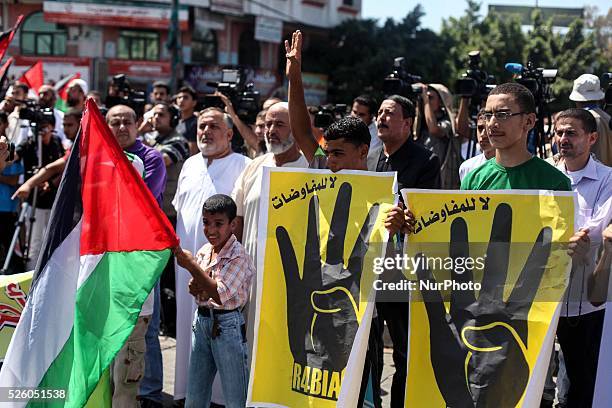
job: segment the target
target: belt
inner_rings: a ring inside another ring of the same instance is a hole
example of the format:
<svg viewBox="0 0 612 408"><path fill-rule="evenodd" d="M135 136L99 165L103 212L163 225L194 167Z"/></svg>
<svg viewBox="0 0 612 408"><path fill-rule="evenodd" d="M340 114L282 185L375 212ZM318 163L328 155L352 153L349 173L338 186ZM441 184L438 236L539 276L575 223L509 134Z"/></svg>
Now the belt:
<svg viewBox="0 0 612 408"><path fill-rule="evenodd" d="M199 306L198 309L198 314L202 315L203 316L210 316L211 311L213 315L220 315L230 313L237 311L237 309L228 310L220 309L212 309L205 306Z"/></svg>

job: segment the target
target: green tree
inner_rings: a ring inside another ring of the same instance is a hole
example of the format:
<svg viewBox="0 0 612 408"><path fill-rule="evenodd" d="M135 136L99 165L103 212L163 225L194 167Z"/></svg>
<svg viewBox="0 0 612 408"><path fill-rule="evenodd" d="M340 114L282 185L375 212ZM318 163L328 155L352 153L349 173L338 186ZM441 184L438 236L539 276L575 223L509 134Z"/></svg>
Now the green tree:
<svg viewBox="0 0 612 408"><path fill-rule="evenodd" d="M574 79L580 75L586 73L593 73L599 56L600 52L595 43L595 35L591 32L585 36L585 29L583 20L578 19L571 23L566 34L559 37L560 51L554 60L554 65L558 70L558 78L553 87L554 93L558 100L559 107L569 107L569 95L571 91Z"/></svg>

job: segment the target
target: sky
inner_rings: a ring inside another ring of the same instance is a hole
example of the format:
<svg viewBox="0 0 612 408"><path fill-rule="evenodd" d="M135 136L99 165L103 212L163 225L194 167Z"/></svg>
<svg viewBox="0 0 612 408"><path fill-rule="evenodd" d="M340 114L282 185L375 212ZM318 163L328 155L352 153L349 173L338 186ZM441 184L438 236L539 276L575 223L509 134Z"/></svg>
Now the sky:
<svg viewBox="0 0 612 408"><path fill-rule="evenodd" d="M439 32L441 26L442 20L452 16L457 17L463 15L467 4L465 0L390 0L362 0L362 17L379 19L382 22L390 17L400 20L419 3L424 7L425 15L421 21L423 27ZM588 6L597 6L600 14L604 14L610 6L610 0L588 0L584 1L550 0L539 0L538 5L542 7L570 7L574 8ZM483 0L481 8L481 15L486 15L489 4L504 5L520 5L535 6L536 0L495 0L491 1Z"/></svg>

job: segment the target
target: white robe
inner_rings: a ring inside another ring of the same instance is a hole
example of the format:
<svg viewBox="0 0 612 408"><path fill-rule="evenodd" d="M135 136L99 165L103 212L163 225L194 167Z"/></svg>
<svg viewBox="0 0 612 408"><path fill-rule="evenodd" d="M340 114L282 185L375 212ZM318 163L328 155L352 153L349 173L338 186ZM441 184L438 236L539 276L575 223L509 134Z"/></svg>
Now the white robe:
<svg viewBox="0 0 612 408"><path fill-rule="evenodd" d="M178 181L176 193L172 203L177 212L177 222L176 231L182 247L190 251L194 254L207 242L203 229L202 216L202 206L205 200L215 194L223 194L230 195L238 177L250 161L248 157L233 153L228 156L215 160L208 166L205 158L200 154L190 157L183 165ZM191 277L189 272L175 264L176 301L177 305L176 332L176 349L174 395L175 399L185 399L187 384L188 368L191 345L192 326L196 305L193 297L188 291L188 284Z"/></svg>

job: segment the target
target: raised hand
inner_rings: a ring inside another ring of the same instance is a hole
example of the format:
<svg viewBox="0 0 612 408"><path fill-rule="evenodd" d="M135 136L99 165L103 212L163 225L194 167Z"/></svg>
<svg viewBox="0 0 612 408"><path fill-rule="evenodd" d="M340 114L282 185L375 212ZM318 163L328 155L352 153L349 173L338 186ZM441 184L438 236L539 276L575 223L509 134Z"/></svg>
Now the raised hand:
<svg viewBox="0 0 612 408"><path fill-rule="evenodd" d="M431 358L437 384L448 407L514 407L521 399L529 379L530 370L526 356L528 340L528 314L540 284L551 250L552 230L547 227L541 230L532 248L531 252L507 301L502 300L508 271L512 218L512 209L506 204L501 204L496 208L485 263L480 293L477 300L472 290L452 291L450 302L450 312L446 312L441 293L437 290L421 290L429 321ZM469 244L467 226L463 218L456 218L451 226L450 256L455 259L469 257ZM452 272L452 279L459 283L466 283L473 280L471 269L462 273ZM436 282L432 272L419 267L416 272L419 282Z"/></svg>
<svg viewBox="0 0 612 408"><path fill-rule="evenodd" d="M362 274L364 258L369 246L369 239L379 212L379 204L374 204L369 210L345 267L343 254L352 190L350 184L344 183L340 186L331 222L327 245L327 254L325 262L321 259L318 221L319 207L317 195L312 197L309 204L308 223L304 252L304 262L301 275L293 243L285 227L277 227L276 234L286 283L288 332L290 347L295 363L300 365L301 371L306 367L326 372L325 378L331 378L335 373L340 379L340 374L346 366L352 344L359 326L357 319L360 299L360 282ZM310 393L307 389L300 392Z"/></svg>
<svg viewBox="0 0 612 408"><path fill-rule="evenodd" d="M292 76L300 74L301 76L301 67L302 37L302 33L297 29L292 35L291 43L286 39L284 43L286 52L287 63L286 64L286 76L291 79Z"/></svg>

